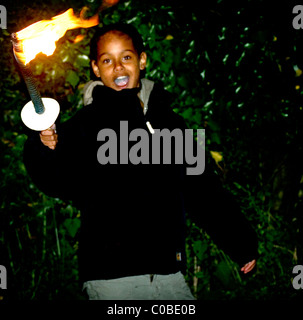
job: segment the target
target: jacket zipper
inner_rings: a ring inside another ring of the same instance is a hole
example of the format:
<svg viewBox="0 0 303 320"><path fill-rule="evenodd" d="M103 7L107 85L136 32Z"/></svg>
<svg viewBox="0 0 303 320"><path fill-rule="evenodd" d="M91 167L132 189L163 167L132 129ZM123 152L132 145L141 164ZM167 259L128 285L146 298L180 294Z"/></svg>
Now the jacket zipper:
<svg viewBox="0 0 303 320"><path fill-rule="evenodd" d="M148 121L146 121L146 125L151 134L154 134L155 132L150 122Z"/></svg>

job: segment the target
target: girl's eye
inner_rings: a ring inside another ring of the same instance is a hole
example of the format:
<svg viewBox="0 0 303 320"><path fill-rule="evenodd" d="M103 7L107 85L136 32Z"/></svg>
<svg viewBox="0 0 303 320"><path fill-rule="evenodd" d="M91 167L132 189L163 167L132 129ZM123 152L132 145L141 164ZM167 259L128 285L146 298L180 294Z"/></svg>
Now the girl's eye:
<svg viewBox="0 0 303 320"><path fill-rule="evenodd" d="M104 58L103 63L106 64L110 63L110 59L105 59Z"/></svg>
<svg viewBox="0 0 303 320"><path fill-rule="evenodd" d="M123 58L125 60L130 60L132 58L128 55Z"/></svg>

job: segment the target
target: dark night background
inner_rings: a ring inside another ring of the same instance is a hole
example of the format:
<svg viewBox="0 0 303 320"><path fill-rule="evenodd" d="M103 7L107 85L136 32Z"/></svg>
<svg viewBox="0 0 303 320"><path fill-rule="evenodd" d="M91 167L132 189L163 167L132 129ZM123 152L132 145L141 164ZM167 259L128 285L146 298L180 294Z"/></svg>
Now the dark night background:
<svg viewBox="0 0 303 320"><path fill-rule="evenodd" d="M217 163L217 171L226 187L233 193L258 235L260 256L256 270L249 276L239 274L237 265L213 243L209 236L190 222L187 235L188 269L186 277L198 300L251 300L255 301L298 300L302 290L295 290L292 285L292 267L303 263L302 233L303 221L303 73L303 29L296 30L292 27L294 2L286 1L272 2L263 0L245 1L210 0L201 2L121 0L118 4L100 13L101 24L122 21L131 22L143 36L148 54L147 77L160 82L175 96L175 111L184 116L190 128L206 128L206 149ZM0 30L0 115L0 162L1 166L0 187L0 264L6 266L8 273L8 289L0 291L1 300L84 300L78 280L77 255L78 241L77 234L80 224L81 213L72 204L48 197L39 191L28 176L22 161L22 152L27 133L20 119L20 111L29 98L25 85L13 58L10 35L39 20L48 19L72 7L77 14L86 5L92 15L100 5L98 0L35 1L0 2L7 7L7 30ZM42 95L55 98L60 102L62 120L67 119L82 107L81 90L90 77L89 42L93 34L93 28L68 31L58 43L55 53L50 57L40 55L30 64ZM81 42L74 43L74 39L80 34L85 36Z"/></svg>

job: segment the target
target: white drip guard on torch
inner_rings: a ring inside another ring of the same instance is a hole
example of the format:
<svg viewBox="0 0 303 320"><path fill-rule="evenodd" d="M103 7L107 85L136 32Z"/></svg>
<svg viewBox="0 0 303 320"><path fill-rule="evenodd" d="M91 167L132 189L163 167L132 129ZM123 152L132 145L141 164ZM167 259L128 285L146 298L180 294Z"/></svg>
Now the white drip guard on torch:
<svg viewBox="0 0 303 320"><path fill-rule="evenodd" d="M32 100L25 104L21 111L21 118L24 124L29 128L36 131L40 131L45 130L51 127L55 122L58 116L60 111L60 107L58 102L54 99L50 98L41 98L45 109L43 113L41 114L36 113Z"/></svg>

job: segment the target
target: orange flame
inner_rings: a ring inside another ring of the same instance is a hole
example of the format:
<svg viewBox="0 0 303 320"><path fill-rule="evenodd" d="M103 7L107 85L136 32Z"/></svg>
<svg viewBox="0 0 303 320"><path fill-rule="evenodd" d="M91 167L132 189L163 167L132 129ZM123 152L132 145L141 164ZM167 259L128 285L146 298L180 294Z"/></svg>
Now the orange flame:
<svg viewBox="0 0 303 320"><path fill-rule="evenodd" d="M42 52L48 56L53 54L56 48L56 43L60 38L64 36L67 30L79 28L89 28L99 24L99 18L98 14L88 19L84 19L83 16L87 8L83 8L78 18L74 14L73 9L69 9L63 13L54 17L50 20L43 20L35 23L16 33L17 39L22 41L22 46L24 57L23 62L26 64L35 58L38 53Z"/></svg>
<svg viewBox="0 0 303 320"><path fill-rule="evenodd" d="M80 42L86 37L84 35L80 34L81 35L77 35L73 42L76 43Z"/></svg>

